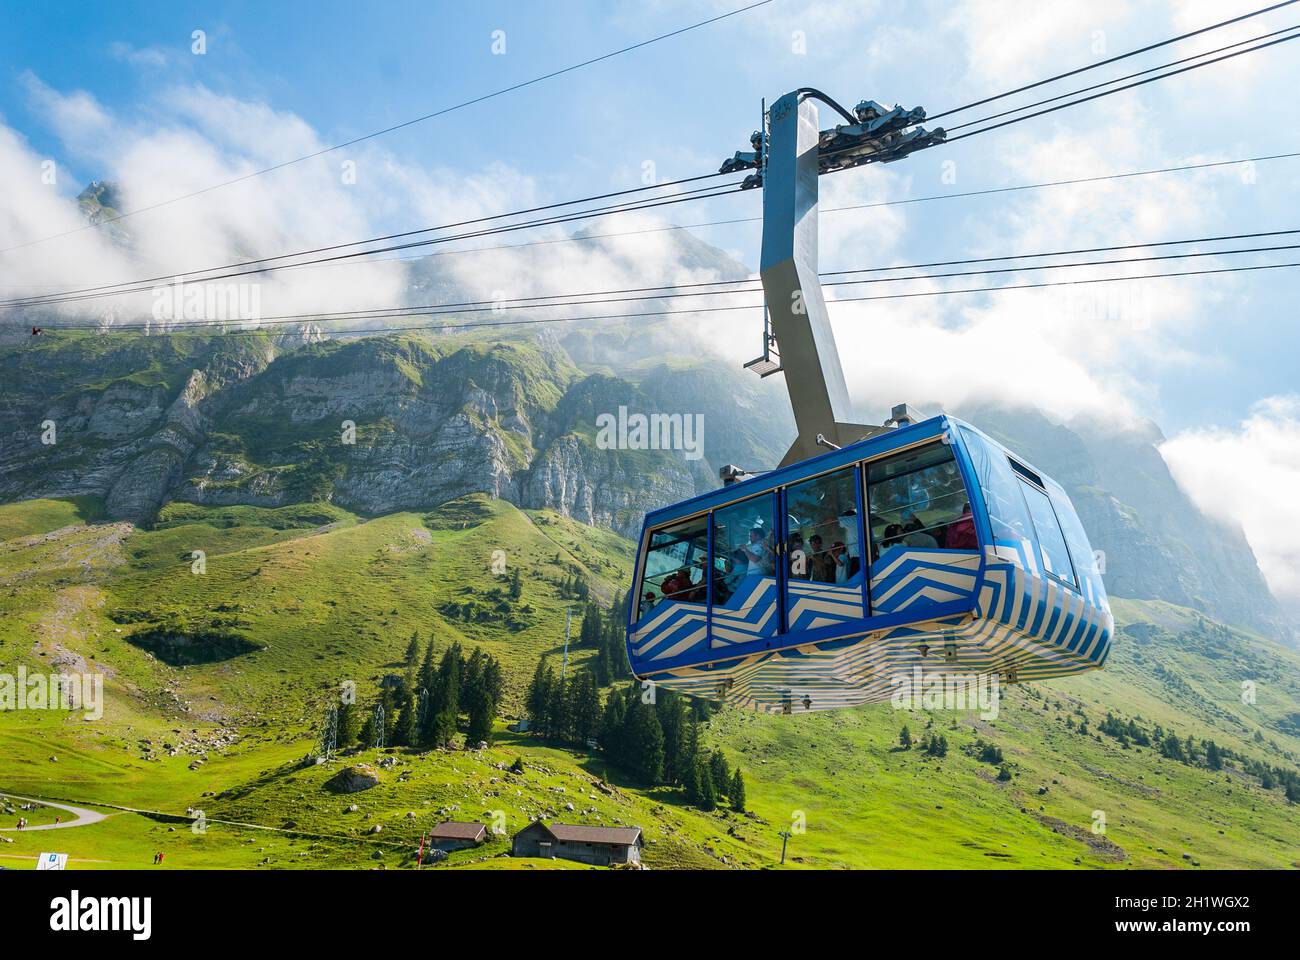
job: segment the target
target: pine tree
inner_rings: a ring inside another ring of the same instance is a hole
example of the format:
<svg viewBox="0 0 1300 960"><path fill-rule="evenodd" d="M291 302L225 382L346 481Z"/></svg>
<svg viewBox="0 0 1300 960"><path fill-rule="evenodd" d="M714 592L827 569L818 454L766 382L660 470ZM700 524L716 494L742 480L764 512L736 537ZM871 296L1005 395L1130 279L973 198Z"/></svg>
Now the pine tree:
<svg viewBox="0 0 1300 960"><path fill-rule="evenodd" d="M337 733L337 745L340 750L350 748L356 745L359 737L361 725L358 706L354 702L342 701L338 708Z"/></svg>
<svg viewBox="0 0 1300 960"><path fill-rule="evenodd" d="M547 736L564 741L572 740L572 727L569 708L568 688L570 684L567 679L555 681L552 686L547 706L545 727Z"/></svg>
<svg viewBox="0 0 1300 960"><path fill-rule="evenodd" d="M601 635L601 617L599 608L593 604L588 604L585 608L579 632L578 643L582 646L598 646Z"/></svg>
<svg viewBox="0 0 1300 960"><path fill-rule="evenodd" d="M731 777L729 765L721 749L715 749L709 759L711 780L718 795L724 795L730 785Z"/></svg>
<svg viewBox="0 0 1300 960"><path fill-rule="evenodd" d="M401 708L396 725L394 745L411 746L416 745L419 733L417 724L416 707L416 701L414 696L408 692L407 696Z"/></svg>
<svg viewBox="0 0 1300 960"><path fill-rule="evenodd" d="M384 712L384 746L393 745L396 741L396 725L399 711L396 697L392 687L384 687L381 693L380 701Z"/></svg>
<svg viewBox="0 0 1300 960"><path fill-rule="evenodd" d="M461 677L463 661L461 648L458 643L454 643L443 653L430 696L429 709L434 717L434 744L440 746L445 745L454 733L460 710Z"/></svg>
<svg viewBox="0 0 1300 960"><path fill-rule="evenodd" d="M467 666L463 692L468 721L466 737L467 745L475 746L481 742L492 743L492 726L496 711L496 705L489 686L487 674L491 661L476 649Z"/></svg>
<svg viewBox="0 0 1300 960"><path fill-rule="evenodd" d="M912 735L907 725L905 725L900 729L899 740L899 745L904 750L910 750L913 745Z"/></svg>
<svg viewBox="0 0 1300 960"><path fill-rule="evenodd" d="M680 773L688 802L698 804L700 783L698 774L700 761L699 752L699 744L700 740L698 719L692 715L686 724L677 762L677 769Z"/></svg>
<svg viewBox="0 0 1300 960"><path fill-rule="evenodd" d="M368 749L374 746L377 736L377 732L375 717L373 711L368 711L362 724L358 737L360 745L363 749Z"/></svg>
<svg viewBox="0 0 1300 960"><path fill-rule="evenodd" d="M599 741L605 758L611 763L620 764L628 754L624 747L623 733L626 704L625 697L617 690L613 690L606 699L600 725Z"/></svg>
<svg viewBox="0 0 1300 960"><path fill-rule="evenodd" d="M522 596L522 584L519 569L514 567L510 575L508 594L511 600L519 600Z"/></svg>
<svg viewBox="0 0 1300 960"><path fill-rule="evenodd" d="M1205 752L1206 765L1213 770L1221 770L1223 765L1221 752L1214 741L1206 741Z"/></svg>
<svg viewBox="0 0 1300 960"><path fill-rule="evenodd" d="M716 793L709 764L702 757L697 760L696 769L696 795L695 806L706 812L716 809Z"/></svg>
<svg viewBox="0 0 1300 960"><path fill-rule="evenodd" d="M661 782L663 765L663 737L661 728L654 708L638 699L628 710L624 720L624 735L633 772L645 785L656 785Z"/></svg>
<svg viewBox="0 0 1300 960"><path fill-rule="evenodd" d="M531 729L538 734L545 734L551 696L555 680L553 671L544 660L539 660L532 680L526 694L525 706L530 722Z"/></svg>
<svg viewBox="0 0 1300 960"><path fill-rule="evenodd" d="M433 698L437 687L438 675L432 640L427 645L418 678L417 702L420 706L420 717L419 742L421 746L429 747L434 745L435 713L433 707Z"/></svg>
<svg viewBox="0 0 1300 960"><path fill-rule="evenodd" d="M419 662L419 642L418 635L413 632L407 647L404 659L409 676L414 676L416 670Z"/></svg>
<svg viewBox="0 0 1300 960"><path fill-rule="evenodd" d="M596 736L600 722L602 705L598 688L594 677L588 672L584 671L577 675L571 689L571 705L569 710L574 738L580 744Z"/></svg>
<svg viewBox="0 0 1300 960"><path fill-rule="evenodd" d="M728 792L732 810L738 813L744 813L746 800L744 780L740 768L736 767Z"/></svg>
<svg viewBox="0 0 1300 960"><path fill-rule="evenodd" d="M682 770L681 763L682 743L685 732L684 712L680 696L672 690L659 691L656 704L664 739L664 782L671 787L682 783Z"/></svg>

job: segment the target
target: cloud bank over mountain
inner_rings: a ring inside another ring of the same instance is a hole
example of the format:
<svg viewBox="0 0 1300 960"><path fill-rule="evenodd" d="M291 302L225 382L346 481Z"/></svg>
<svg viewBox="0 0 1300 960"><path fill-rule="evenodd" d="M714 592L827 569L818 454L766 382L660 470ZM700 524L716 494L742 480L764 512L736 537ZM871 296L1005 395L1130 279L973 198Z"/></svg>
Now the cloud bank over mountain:
<svg viewBox="0 0 1300 960"><path fill-rule="evenodd" d="M1241 524L1273 591L1289 608L1300 612L1300 518L1300 394L1266 398L1258 403L1250 416L1235 429L1209 429L1184 432L1160 447L1178 482L1206 514Z"/></svg>

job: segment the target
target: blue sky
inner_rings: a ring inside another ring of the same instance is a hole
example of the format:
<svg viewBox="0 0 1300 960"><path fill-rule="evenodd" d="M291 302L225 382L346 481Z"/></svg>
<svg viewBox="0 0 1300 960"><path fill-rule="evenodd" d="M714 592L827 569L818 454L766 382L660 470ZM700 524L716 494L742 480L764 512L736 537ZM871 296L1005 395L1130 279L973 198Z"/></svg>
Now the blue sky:
<svg viewBox="0 0 1300 960"><path fill-rule="evenodd" d="M899 3L780 0L757 10L383 137L356 149L260 177L256 188L232 188L140 217L134 227L157 233L173 251L193 239L191 268L231 250L272 253L581 195L639 185L647 161L661 180L706 173L747 141L761 102L802 84L820 87L850 106L863 97L941 110L1256 8L1260 1ZM0 131L13 137L13 171L53 158L62 172L56 191L65 201L95 176L123 180L136 206L381 128L744 5L744 1L378 3L4 3L0 43ZM1300 339L1294 317L1299 269L1160 282L1127 292L947 297L832 307L850 382L872 409L899 398L957 401L985 395L1041 404L1060 416L1151 417L1179 441L1180 478L1209 509L1232 494L1237 475L1217 480L1198 464L1260 434L1258 419L1292 437ZM1299 41L914 156L902 163L823 178L826 205L868 202L1297 150ZM1300 160L1240 168L824 216L822 268L837 269L1298 227ZM1299 5L1051 87L1048 95L1300 22ZM75 244L54 240L0 264L4 282L82 280L86 260ZM758 214L758 195L672 207L666 218L679 223ZM759 230L752 226L700 230L705 238L755 265ZM353 156L363 165L364 190L335 197L333 168ZM676 277L658 249L639 252L647 275ZM1197 263L1204 266L1300 260L1293 252ZM192 31L205 30L206 54L191 53ZM505 31L505 54L493 54L493 32ZM1172 265L1136 266L1132 273L1179 269ZM1256 525L1276 525L1272 505ZM602 289L594 274L580 289ZM1287 454L1270 446L1270 464ZM1251 525L1238 510L1224 517Z"/></svg>

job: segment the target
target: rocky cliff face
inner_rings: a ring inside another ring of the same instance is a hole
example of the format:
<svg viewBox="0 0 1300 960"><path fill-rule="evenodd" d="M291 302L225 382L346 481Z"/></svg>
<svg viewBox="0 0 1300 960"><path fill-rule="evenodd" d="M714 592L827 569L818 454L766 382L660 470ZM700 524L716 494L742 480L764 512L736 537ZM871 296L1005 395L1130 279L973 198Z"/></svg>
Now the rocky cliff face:
<svg viewBox="0 0 1300 960"><path fill-rule="evenodd" d="M4 391L0 428L8 440L0 451L0 498L99 495L110 518L148 522L168 499L215 505L248 504L271 506L324 498L366 515L431 507L470 493L486 493L528 507L556 509L580 520L635 534L645 511L714 485L713 472L675 450L600 449L596 442L596 417L623 407L642 412L685 412L615 376L581 374L555 340L464 341L449 349L429 340L393 337L311 344L284 351L267 341L115 336L102 351L93 341L44 339L0 355L0 371L23 388ZM55 443L41 444L41 423L55 423ZM674 393L676 388L656 377L656 393Z"/></svg>

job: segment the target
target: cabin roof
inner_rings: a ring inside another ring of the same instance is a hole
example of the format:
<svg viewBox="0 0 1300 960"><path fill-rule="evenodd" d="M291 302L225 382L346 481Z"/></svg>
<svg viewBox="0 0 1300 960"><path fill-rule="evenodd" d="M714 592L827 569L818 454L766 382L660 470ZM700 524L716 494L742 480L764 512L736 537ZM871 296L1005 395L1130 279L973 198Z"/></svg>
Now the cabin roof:
<svg viewBox="0 0 1300 960"><path fill-rule="evenodd" d="M485 834L486 829L484 824L477 822L458 822L451 821L437 824L429 834L434 839L455 839L478 840Z"/></svg>
<svg viewBox="0 0 1300 960"><path fill-rule="evenodd" d="M539 830L548 833L557 841L627 845L639 844L643 831L638 827L607 827L565 824L547 824L537 821L519 833Z"/></svg>

